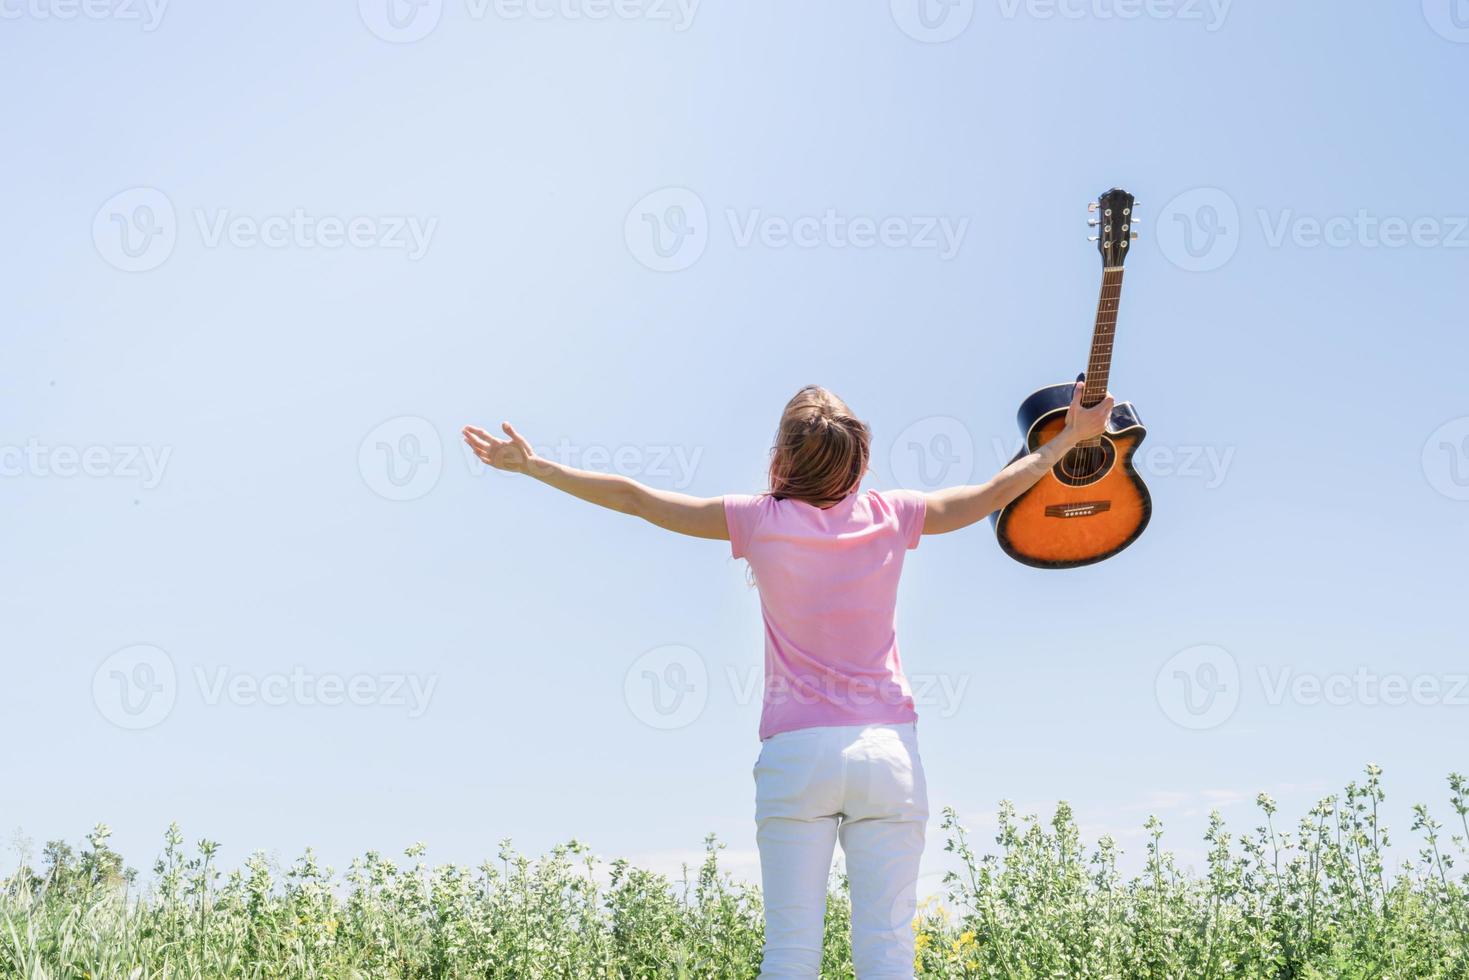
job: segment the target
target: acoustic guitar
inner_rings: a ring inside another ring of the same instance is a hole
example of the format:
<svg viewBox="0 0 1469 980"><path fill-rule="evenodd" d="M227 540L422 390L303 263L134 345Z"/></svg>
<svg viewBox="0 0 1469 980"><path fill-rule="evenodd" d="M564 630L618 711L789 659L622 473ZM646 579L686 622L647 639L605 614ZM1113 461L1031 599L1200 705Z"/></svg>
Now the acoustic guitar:
<svg viewBox="0 0 1469 980"><path fill-rule="evenodd" d="M998 541L1005 553L1024 564L1041 568L1068 568L1091 564L1113 556L1135 541L1147 526L1151 512L1151 497L1132 460L1146 432L1131 403L1116 404L1103 435L1081 442L1029 490L992 517ZM1087 370L1076 379L1085 383L1080 402L1086 407L1099 403L1107 392L1124 266L1130 244L1138 238L1133 218L1136 205L1131 193L1113 188L1090 206L1103 268L1101 289ZM1061 432L1076 384L1062 383L1041 388L1022 401L1016 418L1026 443L1016 460L1034 451Z"/></svg>

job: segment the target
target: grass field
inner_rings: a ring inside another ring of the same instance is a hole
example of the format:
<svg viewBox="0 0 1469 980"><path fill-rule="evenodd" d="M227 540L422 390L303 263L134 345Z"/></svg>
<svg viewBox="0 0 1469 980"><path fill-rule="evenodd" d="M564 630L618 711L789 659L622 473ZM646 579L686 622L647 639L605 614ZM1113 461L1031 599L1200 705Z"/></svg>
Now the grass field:
<svg viewBox="0 0 1469 980"><path fill-rule="evenodd" d="M108 830L99 826L80 850L53 841L35 865L24 861L0 893L0 976L39 978L429 977L584 978L754 977L761 942L759 890L731 880L718 866L719 845L710 838L704 863L677 882L619 861L604 865L573 841L534 861L508 847L477 868L427 864L418 845L399 862L370 852L337 877L308 852L288 868L275 868L260 854L227 874L214 866L217 845L204 840L188 851L176 826L145 884L108 846ZM995 849L980 856L950 810L942 827L961 870L947 876L945 897L926 903L916 920L917 974L926 977L1290 978L1469 977L1469 883L1455 862L1466 857L1468 781L1449 776L1451 823L1445 830L1423 806L1414 807L1417 856L1395 868L1385 867L1387 832L1377 816L1384 797L1378 768L1368 766L1365 779L1322 801L1289 829L1268 797L1259 797L1260 826L1232 834L1215 815L1205 836L1209 861L1199 875L1183 874L1164 846L1162 826L1152 819L1141 873L1123 876L1112 840L1084 845L1064 803L1048 823L1021 817L1002 803ZM830 894L824 977L851 977L844 888L839 880Z"/></svg>

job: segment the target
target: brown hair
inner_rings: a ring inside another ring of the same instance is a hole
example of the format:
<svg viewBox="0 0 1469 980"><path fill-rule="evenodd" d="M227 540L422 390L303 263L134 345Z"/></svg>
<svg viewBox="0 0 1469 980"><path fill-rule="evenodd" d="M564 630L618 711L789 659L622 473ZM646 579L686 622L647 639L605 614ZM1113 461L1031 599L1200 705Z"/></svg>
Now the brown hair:
<svg viewBox="0 0 1469 980"><path fill-rule="evenodd" d="M776 499L797 499L818 506L834 503L855 491L867 469L870 453L870 432L866 424L856 418L842 400L823 387L808 384L785 405L771 453L769 476L770 494Z"/></svg>

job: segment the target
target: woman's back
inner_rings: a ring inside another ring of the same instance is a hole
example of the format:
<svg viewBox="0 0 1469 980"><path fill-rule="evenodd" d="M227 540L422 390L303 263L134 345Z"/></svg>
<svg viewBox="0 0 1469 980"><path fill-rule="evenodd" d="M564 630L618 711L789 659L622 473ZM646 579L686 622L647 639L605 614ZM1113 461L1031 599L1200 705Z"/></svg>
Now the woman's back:
<svg viewBox="0 0 1469 980"><path fill-rule="evenodd" d="M804 727L915 721L911 691L903 674L894 627L897 589L905 551L917 546L924 526L924 496L907 491L854 492L825 509L797 499L777 499L771 495L725 495L724 503L733 556L749 561L760 593L765 629L765 686L760 738Z"/></svg>

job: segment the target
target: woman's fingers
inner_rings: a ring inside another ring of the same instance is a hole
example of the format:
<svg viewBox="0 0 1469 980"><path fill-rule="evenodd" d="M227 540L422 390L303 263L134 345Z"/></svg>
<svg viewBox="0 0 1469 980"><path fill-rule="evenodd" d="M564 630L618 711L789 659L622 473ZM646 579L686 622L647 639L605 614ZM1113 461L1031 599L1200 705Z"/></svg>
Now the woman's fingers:
<svg viewBox="0 0 1469 980"><path fill-rule="evenodd" d="M463 430L463 438L477 458L484 464L497 469L518 469L519 452L512 448L512 443L506 440L497 439L483 430L473 426L465 426Z"/></svg>
<svg viewBox="0 0 1469 980"><path fill-rule="evenodd" d="M496 449L509 444L503 442L487 441L477 436L466 427L464 434L464 439L479 460L489 466L496 466Z"/></svg>
<svg viewBox="0 0 1469 980"><path fill-rule="evenodd" d="M528 455L533 455L531 448L527 441L520 435L507 420L501 424L504 431L518 447Z"/></svg>
<svg viewBox="0 0 1469 980"><path fill-rule="evenodd" d="M520 469L535 455L529 444L508 422L503 422L502 427L510 439L502 439L477 426L465 425L462 430L464 440L480 460L486 464L499 469Z"/></svg>
<svg viewBox="0 0 1469 980"><path fill-rule="evenodd" d="M467 425L463 427L462 432L467 436L472 436L485 441L492 441L494 437L490 435L487 431L480 427L472 425Z"/></svg>
<svg viewBox="0 0 1469 980"><path fill-rule="evenodd" d="M482 446L490 448L505 444L504 440L497 439L485 430L471 426L466 426L463 431L465 439L473 448Z"/></svg>

